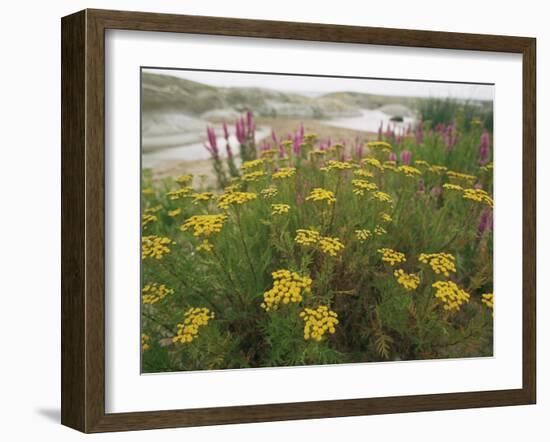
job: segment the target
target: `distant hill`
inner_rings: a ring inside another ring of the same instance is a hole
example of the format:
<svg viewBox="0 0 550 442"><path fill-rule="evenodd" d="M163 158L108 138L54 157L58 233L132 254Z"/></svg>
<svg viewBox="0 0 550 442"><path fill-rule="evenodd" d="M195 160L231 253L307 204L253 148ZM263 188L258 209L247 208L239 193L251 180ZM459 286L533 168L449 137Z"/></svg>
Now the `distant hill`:
<svg viewBox="0 0 550 442"><path fill-rule="evenodd" d="M227 88L211 86L178 77L143 72L142 77L142 104L144 113L182 113L197 118L216 119L216 116L235 115L250 109L258 116L315 119L350 117L360 115L360 109L374 109L386 105L413 106L415 99L348 92L331 93L316 97L283 92L262 88L231 87Z"/></svg>

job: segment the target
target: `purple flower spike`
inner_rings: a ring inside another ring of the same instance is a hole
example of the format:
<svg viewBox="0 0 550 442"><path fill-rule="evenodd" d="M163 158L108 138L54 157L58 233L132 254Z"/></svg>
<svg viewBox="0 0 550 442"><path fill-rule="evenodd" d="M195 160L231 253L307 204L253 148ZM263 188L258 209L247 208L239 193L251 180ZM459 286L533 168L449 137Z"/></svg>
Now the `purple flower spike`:
<svg viewBox="0 0 550 442"><path fill-rule="evenodd" d="M431 191L432 196L436 197L436 198L440 196L442 193L442 188L437 186L438 187L433 187Z"/></svg>
<svg viewBox="0 0 550 442"><path fill-rule="evenodd" d="M406 165L410 165L411 160L412 158L412 154L410 151L406 150L405 150L401 152L400 157L402 164Z"/></svg>
<svg viewBox="0 0 550 442"><path fill-rule="evenodd" d="M224 121L222 127L223 127L224 137L227 142L228 142L229 136L229 131L226 123Z"/></svg>
<svg viewBox="0 0 550 442"><path fill-rule="evenodd" d="M382 141L383 129L383 123L381 120L378 130L378 141Z"/></svg>
<svg viewBox="0 0 550 442"><path fill-rule="evenodd" d="M210 155L217 156L219 151L218 149L217 140L217 139L214 128L209 127L208 126L206 130L207 132L207 137L208 141L205 145L206 149L212 154Z"/></svg>
<svg viewBox="0 0 550 442"><path fill-rule="evenodd" d="M389 161L395 161L396 163L397 159L397 156L395 152L390 152L388 157Z"/></svg>
<svg viewBox="0 0 550 442"><path fill-rule="evenodd" d="M242 144L246 141L245 124L244 120L245 119L241 118L236 121L235 126L236 132L236 136L239 143Z"/></svg>
<svg viewBox="0 0 550 442"><path fill-rule="evenodd" d="M278 137L277 136L274 130L272 130L271 135L271 137L275 145L278 145L279 143Z"/></svg>
<svg viewBox="0 0 550 442"><path fill-rule="evenodd" d="M420 121L417 126L415 132L415 136L416 144L422 144L423 142L424 137L423 136L423 125L422 121Z"/></svg>
<svg viewBox="0 0 550 442"><path fill-rule="evenodd" d="M485 165L489 162L490 150L490 137L488 132L484 131L481 135L480 139L479 154L479 162L481 165Z"/></svg>
<svg viewBox="0 0 550 442"><path fill-rule="evenodd" d="M491 211L486 209L480 215L480 217L478 227L478 233L480 236L489 231L492 229L492 221L493 223L492 215Z"/></svg>

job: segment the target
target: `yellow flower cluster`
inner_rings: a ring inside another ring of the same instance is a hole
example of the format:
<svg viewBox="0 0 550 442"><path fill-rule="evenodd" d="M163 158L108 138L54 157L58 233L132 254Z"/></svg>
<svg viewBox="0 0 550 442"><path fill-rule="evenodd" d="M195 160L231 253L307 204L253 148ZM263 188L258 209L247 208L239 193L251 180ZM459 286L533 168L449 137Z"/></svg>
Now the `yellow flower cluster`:
<svg viewBox="0 0 550 442"><path fill-rule="evenodd" d="M352 163L348 162L339 161L333 160L329 160L327 164L326 170L330 171L331 170L347 170L353 168L354 166Z"/></svg>
<svg viewBox="0 0 550 442"><path fill-rule="evenodd" d="M339 322L337 318L337 314L326 306L320 306L315 309L306 308L300 313L300 317L305 321L304 330L304 339L307 340L312 339L316 341L321 341L326 333L335 334L335 327Z"/></svg>
<svg viewBox="0 0 550 442"><path fill-rule="evenodd" d="M179 227L183 232L193 228L193 234L196 238L201 236L206 237L220 232L227 217L227 215L219 214L211 214L207 215L196 215L191 217L183 224Z"/></svg>
<svg viewBox="0 0 550 442"><path fill-rule="evenodd" d="M278 191L276 187L272 186L271 186L261 190L260 193L264 198L271 198L277 195Z"/></svg>
<svg viewBox="0 0 550 442"><path fill-rule="evenodd" d="M153 235L143 236L141 242L141 253L142 259L153 258L159 260L166 254L170 252L170 248L166 245L174 243L170 238Z"/></svg>
<svg viewBox="0 0 550 442"><path fill-rule="evenodd" d="M208 201L214 198L214 194L211 192L204 192L200 193L197 193L193 195L193 202L196 203L203 201Z"/></svg>
<svg viewBox="0 0 550 442"><path fill-rule="evenodd" d="M262 158L272 158L274 155L278 153L278 150L276 149L268 149L261 151L261 153L260 154Z"/></svg>
<svg viewBox="0 0 550 442"><path fill-rule="evenodd" d="M296 171L297 170L293 167L283 167L285 168L281 168L272 174L272 178L275 179L282 179L291 177L295 175Z"/></svg>
<svg viewBox="0 0 550 442"><path fill-rule="evenodd" d="M463 191L463 187L459 185L450 183L444 183L442 187L446 190Z"/></svg>
<svg viewBox="0 0 550 442"><path fill-rule="evenodd" d="M192 188L190 187L182 187L182 188L168 192L166 195L171 200L177 200L190 196L191 191L192 193Z"/></svg>
<svg viewBox="0 0 550 442"><path fill-rule="evenodd" d="M215 246L206 239L204 240L194 249L198 252L204 251L205 252L212 252Z"/></svg>
<svg viewBox="0 0 550 442"><path fill-rule="evenodd" d="M150 338L151 337L146 334L142 334L141 337L141 343L142 351L145 351L149 349L150 347L149 342Z"/></svg>
<svg viewBox="0 0 550 442"><path fill-rule="evenodd" d="M246 161L242 164L241 169L244 170L248 170L253 169L262 165L263 165L264 161L263 159L256 159L254 160Z"/></svg>
<svg viewBox="0 0 550 442"><path fill-rule="evenodd" d="M482 294L481 302L487 306L488 308L493 309L494 307L494 297L493 293L484 293L486 294Z"/></svg>
<svg viewBox="0 0 550 442"><path fill-rule="evenodd" d="M372 194L372 197L378 201L382 202L386 202L391 204L393 202L391 196L388 194L384 192L380 191L377 191Z"/></svg>
<svg viewBox="0 0 550 442"><path fill-rule="evenodd" d="M463 198L474 201L483 203L487 205L493 209L494 204L493 200L485 190L479 189L470 188L468 189L464 189Z"/></svg>
<svg viewBox="0 0 550 442"><path fill-rule="evenodd" d="M398 263L406 262L406 257L404 253L396 251L390 248L382 248L378 249L378 253L382 255L382 261L386 262L392 266Z"/></svg>
<svg viewBox="0 0 550 442"><path fill-rule="evenodd" d="M382 221L387 222L392 222L392 216L386 213L382 213L381 216Z"/></svg>
<svg viewBox="0 0 550 442"><path fill-rule="evenodd" d="M398 170L404 174L409 177L420 176L422 172L418 169L414 167L406 165L402 165L398 167Z"/></svg>
<svg viewBox="0 0 550 442"><path fill-rule="evenodd" d="M372 141L367 143L367 147L372 150L380 150L388 152L389 152L393 149L389 143L382 141Z"/></svg>
<svg viewBox="0 0 550 442"><path fill-rule="evenodd" d="M169 288L164 284L155 283L151 283L145 285L142 289L142 300L143 304L147 304L151 305L156 303L160 301L165 298L165 297L174 293L173 289Z"/></svg>
<svg viewBox="0 0 550 442"><path fill-rule="evenodd" d="M430 254L422 253L419 256L419 261L425 264L429 264L433 270L437 274L444 274L447 278L450 272L456 273L455 258L453 255L446 253L434 253Z"/></svg>
<svg viewBox="0 0 550 442"><path fill-rule="evenodd" d="M154 191L152 188L143 188L142 190L142 194L145 195L151 195L155 192Z"/></svg>
<svg viewBox="0 0 550 442"><path fill-rule="evenodd" d="M383 169L385 170L398 171L398 169L396 166L396 162L394 161L385 161L383 165Z"/></svg>
<svg viewBox="0 0 550 442"><path fill-rule="evenodd" d="M184 315L185 318L183 323L177 324L177 334L172 339L173 343L189 343L198 337L199 328L207 325L209 321L215 317L214 313L207 308L189 308Z"/></svg>
<svg viewBox="0 0 550 442"><path fill-rule="evenodd" d="M469 302L470 295L451 281L437 281L431 285L436 289L435 297L439 299L444 305L444 310L455 311L459 310L461 305L466 302Z"/></svg>
<svg viewBox="0 0 550 442"><path fill-rule="evenodd" d="M352 182L353 188L354 186L353 192L355 195L362 196L365 194L365 191L373 191L378 189L377 185L366 180L360 179L353 179Z"/></svg>
<svg viewBox="0 0 550 442"><path fill-rule="evenodd" d="M320 238L319 243L319 247L321 251L333 257L335 257L344 249L344 245L339 238L325 236Z"/></svg>
<svg viewBox="0 0 550 442"><path fill-rule="evenodd" d="M432 165L429 169L429 171L434 172L432 173L442 174L447 171L447 167L443 166L436 165Z"/></svg>
<svg viewBox="0 0 550 442"><path fill-rule="evenodd" d="M288 213L289 209L290 209L290 205L286 204L273 204L271 205L272 211L272 215L279 215Z"/></svg>
<svg viewBox="0 0 550 442"><path fill-rule="evenodd" d="M371 172L364 169L358 169L354 171L354 173L355 175L366 178L373 178L374 176L375 175Z"/></svg>
<svg viewBox="0 0 550 442"><path fill-rule="evenodd" d="M191 174L185 174L176 178L176 183L182 186L185 186L190 185L193 179L193 175Z"/></svg>
<svg viewBox="0 0 550 442"><path fill-rule="evenodd" d="M147 225L158 220L157 216L149 213L144 213L142 217L142 227L146 229Z"/></svg>
<svg viewBox="0 0 550 442"><path fill-rule="evenodd" d="M260 306L267 311L276 310L281 303L285 304L302 302L303 295L311 293L312 278L287 270L283 269L272 273L273 281L273 287L264 293L264 301Z"/></svg>
<svg viewBox="0 0 550 442"><path fill-rule="evenodd" d="M225 193L219 196L218 207L224 209L228 209L230 205L241 205L249 201L253 200L257 198L257 194L250 192L243 192L238 191L234 192Z"/></svg>
<svg viewBox="0 0 550 442"><path fill-rule="evenodd" d="M398 283L404 287L407 291L411 291L416 289L420 283L420 278L415 274L409 274L405 273L403 269L399 269L394 271L394 275L396 278Z"/></svg>
<svg viewBox="0 0 550 442"><path fill-rule="evenodd" d="M430 167L430 165L427 161L423 160L415 160L414 163L415 165L420 166Z"/></svg>
<svg viewBox="0 0 550 442"><path fill-rule="evenodd" d="M305 199L308 201L326 201L329 206L337 201L333 192L325 189L319 188L314 188L310 193L310 195Z"/></svg>
<svg viewBox="0 0 550 442"><path fill-rule="evenodd" d="M380 161L374 158L370 157L363 159L362 162L363 163L367 164L381 171L383 171L383 167Z"/></svg>
<svg viewBox="0 0 550 442"><path fill-rule="evenodd" d="M383 227L379 225L377 225L374 230L375 235L380 236L386 234L387 234L387 230Z"/></svg>
<svg viewBox="0 0 550 442"><path fill-rule="evenodd" d="M266 175L265 174L264 172L260 170L261 171L255 171L247 173L242 176L242 180L246 182L252 182L256 181L262 177Z"/></svg>
<svg viewBox="0 0 550 442"><path fill-rule="evenodd" d="M297 234L294 240L299 244L306 246L313 246L317 244L320 238L320 234L318 231L311 229L298 229L296 232Z"/></svg>
<svg viewBox="0 0 550 442"><path fill-rule="evenodd" d="M459 180L465 181L469 183L473 183L476 179L476 177L475 176L462 173L454 171L447 171L447 173L448 177L457 180L461 181Z"/></svg>
<svg viewBox="0 0 550 442"><path fill-rule="evenodd" d="M310 152L310 156L323 156L327 154L327 151L325 150L315 149Z"/></svg>
<svg viewBox="0 0 550 442"><path fill-rule="evenodd" d="M362 229L358 230L355 230L356 238L361 242L363 242L367 240L372 236L372 232L370 230L366 229Z"/></svg>
<svg viewBox="0 0 550 442"><path fill-rule="evenodd" d="M168 216L173 217L175 217L182 213L182 209L180 208L178 208L167 212Z"/></svg>
<svg viewBox="0 0 550 442"><path fill-rule="evenodd" d="M321 236L318 231L310 229L298 229L295 239L297 243L305 246L318 247L322 252L334 257L344 249L344 244L339 240L341 239L335 237Z"/></svg>

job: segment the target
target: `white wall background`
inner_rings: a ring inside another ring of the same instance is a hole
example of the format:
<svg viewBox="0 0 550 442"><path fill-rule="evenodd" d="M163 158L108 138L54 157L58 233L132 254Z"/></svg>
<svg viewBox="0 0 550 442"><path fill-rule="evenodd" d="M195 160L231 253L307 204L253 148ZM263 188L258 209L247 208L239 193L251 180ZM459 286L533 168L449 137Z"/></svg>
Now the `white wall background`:
<svg viewBox="0 0 550 442"><path fill-rule="evenodd" d="M59 425L60 361L60 86L60 17L86 7L342 24L533 36L538 38L538 82L539 244L538 251L539 267L538 304L539 318L539 403L535 406L347 418L111 434L91 436L93 440L222 440L227 441L299 439L331 440L345 438L371 440L444 441L485 440L548 440L550 433L550 384L547 376L550 371L550 326L544 315L550 305L544 294L550 289L550 278L543 271L549 264L549 232L542 227L550 221L550 203L546 191L550 183L550 173L543 174L542 167L550 158L544 147L550 144L545 122L550 121L550 85L542 79L550 77L550 35L544 1L526 0L521 2L460 0L455 2L397 0L373 3L350 0L303 2L285 0L255 2L243 0L134 1L104 0L40 1L20 0L16 2L4 2L1 15L0 123L0 203L1 246L0 253L1 284L0 355L0 436L6 441L42 439L61 441L84 440L85 436Z"/></svg>

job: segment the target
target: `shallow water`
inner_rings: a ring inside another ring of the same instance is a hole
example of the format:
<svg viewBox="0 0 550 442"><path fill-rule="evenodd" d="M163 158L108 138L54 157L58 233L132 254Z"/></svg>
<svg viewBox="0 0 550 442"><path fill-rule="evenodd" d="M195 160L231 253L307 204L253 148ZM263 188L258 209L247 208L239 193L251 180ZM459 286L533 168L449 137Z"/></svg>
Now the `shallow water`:
<svg viewBox="0 0 550 442"><path fill-rule="evenodd" d="M391 116L379 110L373 110L363 109L360 116L334 119L321 121L322 124L363 131L372 132L377 132L381 122L383 126L384 131L389 123L394 128L402 129L410 124L414 124L415 118L405 117L402 123L391 122Z"/></svg>

